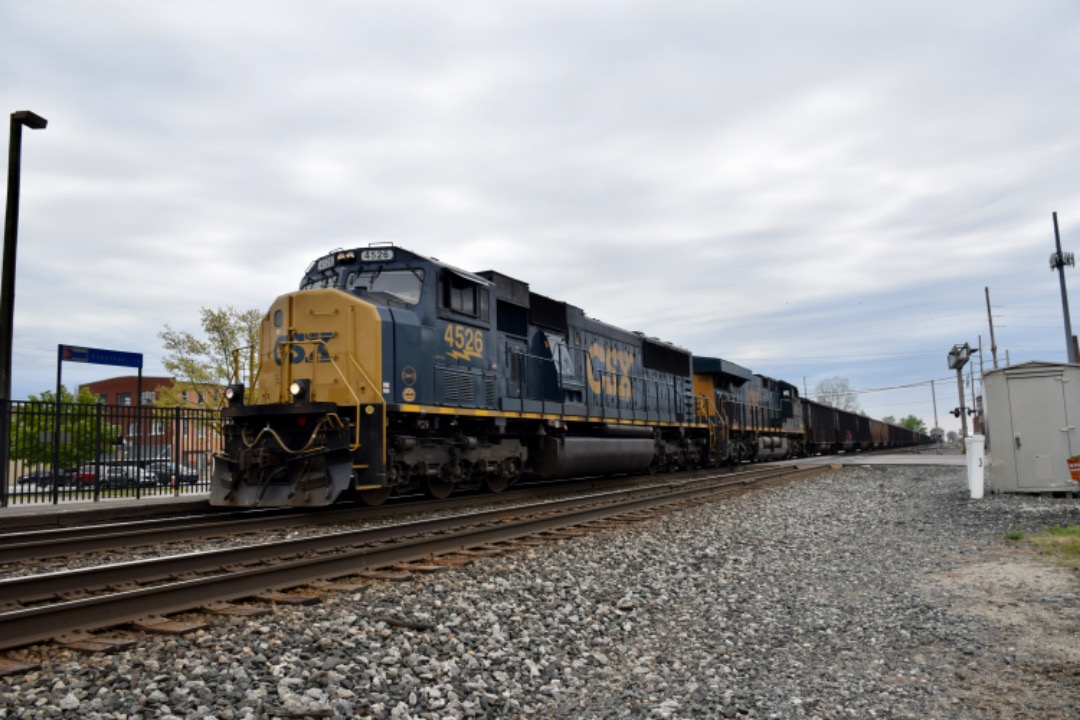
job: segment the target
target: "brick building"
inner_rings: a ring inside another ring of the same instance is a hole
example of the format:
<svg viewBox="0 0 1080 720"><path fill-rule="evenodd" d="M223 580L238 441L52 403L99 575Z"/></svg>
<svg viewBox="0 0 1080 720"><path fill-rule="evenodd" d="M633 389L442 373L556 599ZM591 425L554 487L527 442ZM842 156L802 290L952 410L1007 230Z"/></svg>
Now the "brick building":
<svg viewBox="0 0 1080 720"><path fill-rule="evenodd" d="M177 390L174 379L167 377L142 376L141 395L138 375L128 375L82 384L79 389L86 389L99 397L104 421L119 427L122 439L117 452L121 458L143 460L162 459L179 462L201 470L208 466L213 452L219 448L219 437L214 428L217 415L213 408L206 407L200 394L193 390ZM187 404L175 407L156 407L155 403L163 392L178 393Z"/></svg>
<svg viewBox="0 0 1080 720"><path fill-rule="evenodd" d="M142 403L138 402L137 398L139 389L138 376L130 375L83 384L79 386L80 391L86 389L98 396L103 404L108 405L128 406L139 405L153 405L157 397L158 390L163 387L171 387L175 384L173 378L146 376L142 377Z"/></svg>

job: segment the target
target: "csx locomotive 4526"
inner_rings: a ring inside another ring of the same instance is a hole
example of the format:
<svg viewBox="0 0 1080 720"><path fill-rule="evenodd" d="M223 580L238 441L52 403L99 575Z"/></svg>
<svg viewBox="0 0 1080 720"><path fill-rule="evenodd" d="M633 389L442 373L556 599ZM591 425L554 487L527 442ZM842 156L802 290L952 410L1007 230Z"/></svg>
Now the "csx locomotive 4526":
<svg viewBox="0 0 1080 720"><path fill-rule="evenodd" d="M223 450L216 457L210 502L226 506L319 506L352 499L378 505L394 494L422 492L441 499L458 489L505 490L523 477L555 478L670 470L729 462L783 458L818 451L914 442L917 436L876 439L843 433L838 412L801 401L795 386L758 375L722 359L694 357L686 349L590 319L577 307L531 292L527 283L492 271L471 273L396 246L377 245L331 253L310 264L298 291L278 297L263 320L259 346L259 373L249 400L242 385L228 387ZM817 417L818 429L808 426L809 415Z"/></svg>

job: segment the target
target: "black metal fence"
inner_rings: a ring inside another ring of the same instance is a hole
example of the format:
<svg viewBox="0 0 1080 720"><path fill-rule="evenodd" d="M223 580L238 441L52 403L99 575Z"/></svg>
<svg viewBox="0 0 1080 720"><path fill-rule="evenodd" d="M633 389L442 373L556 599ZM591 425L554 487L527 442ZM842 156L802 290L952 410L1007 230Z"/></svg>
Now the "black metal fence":
<svg viewBox="0 0 1080 720"><path fill-rule="evenodd" d="M220 447L219 412L209 409L42 402L11 402L9 464L0 491L0 505L59 502L65 500L95 501L103 498L172 495L205 492L209 489L213 453Z"/></svg>

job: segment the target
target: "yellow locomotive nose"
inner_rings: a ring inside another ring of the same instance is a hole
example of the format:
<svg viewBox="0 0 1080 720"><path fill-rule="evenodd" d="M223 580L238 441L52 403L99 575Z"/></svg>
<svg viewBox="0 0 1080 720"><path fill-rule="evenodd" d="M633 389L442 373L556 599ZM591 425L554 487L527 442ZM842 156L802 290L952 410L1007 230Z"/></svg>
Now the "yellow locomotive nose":
<svg viewBox="0 0 1080 720"><path fill-rule="evenodd" d="M382 393L382 321L378 309L370 303L335 289L301 291L278 297L263 320L260 339L260 369L252 404L231 404L223 413L224 451L215 460L215 478L211 492L211 504L243 506L325 506L354 491L379 493L386 486L385 409Z"/></svg>
<svg viewBox="0 0 1080 720"><path fill-rule="evenodd" d="M277 298L263 322L260 341L260 377L257 385L256 402L263 404L292 401L295 396L289 390L294 381L309 380L311 401L328 402L344 407L382 403L382 321L375 306L352 295L333 289L297 291Z"/></svg>

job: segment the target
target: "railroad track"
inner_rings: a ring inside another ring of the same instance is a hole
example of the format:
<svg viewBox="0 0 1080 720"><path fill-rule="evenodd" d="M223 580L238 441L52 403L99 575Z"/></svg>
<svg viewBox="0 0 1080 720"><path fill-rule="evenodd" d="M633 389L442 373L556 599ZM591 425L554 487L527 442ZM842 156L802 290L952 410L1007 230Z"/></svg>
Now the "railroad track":
<svg viewBox="0 0 1080 720"><path fill-rule="evenodd" d="M488 494L455 496L445 500L420 500L413 498L377 508L355 505L313 510L262 510L223 514L218 511L206 514L26 531L0 534L0 565L115 551L127 552L144 548L157 552L170 543L226 538L286 529L359 522L382 521L405 513L414 514L467 510L474 507L534 501L568 493L583 494L657 483L658 477L641 477L587 482L540 484L497 495ZM665 476L664 482L675 482L699 476L702 470ZM757 467L730 474L734 477L753 477L755 473L769 471Z"/></svg>
<svg viewBox="0 0 1080 720"><path fill-rule="evenodd" d="M217 510L203 514L49 528L0 533L0 571L5 564L115 550L129 551L138 548L158 548L163 544L217 537L235 537L240 534L265 532L271 530L369 520L382 520L403 513L425 513L507 502L514 502L569 492L592 492L644 483L656 483L657 477L643 477L589 482L551 482L530 487L526 485L505 494L457 495L447 500L419 500L415 498L403 498L379 508L354 505L314 510L271 509L224 512ZM743 467L731 474L767 472L769 468L790 466L791 460ZM665 476L670 482L694 477L702 471L689 471ZM869 455L884 452L911 452L915 449L864 451L858 455Z"/></svg>
<svg viewBox="0 0 1080 720"><path fill-rule="evenodd" d="M656 486L624 489L571 498L423 520L411 523L345 531L315 536L34 575L0 581L0 651L56 638L76 631L111 627L142 618L200 609L232 614L243 612L232 606L214 605L257 595L389 568L456 555L493 553L492 546L618 517L626 518L662 506L691 503L776 478L788 479L829 470L826 466L797 471L787 466L728 476L714 476Z"/></svg>

